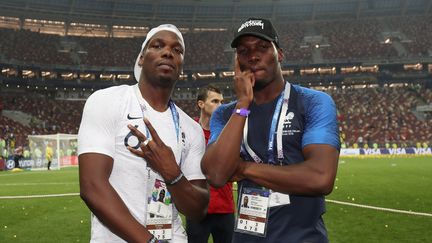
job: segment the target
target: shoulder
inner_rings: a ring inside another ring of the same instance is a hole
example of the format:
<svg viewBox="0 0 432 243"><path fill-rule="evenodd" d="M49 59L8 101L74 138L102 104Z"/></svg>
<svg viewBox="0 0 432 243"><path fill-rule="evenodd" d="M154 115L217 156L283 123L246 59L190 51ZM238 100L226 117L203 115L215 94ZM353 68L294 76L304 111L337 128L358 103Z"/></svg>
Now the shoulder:
<svg viewBox="0 0 432 243"><path fill-rule="evenodd" d="M189 132L197 132L202 133L202 129L199 123L192 118L188 115L180 108L176 105L176 108L179 114L180 121L183 129L187 129L184 131Z"/></svg>
<svg viewBox="0 0 432 243"><path fill-rule="evenodd" d="M234 109L237 102L238 101L232 101L232 102L225 104L223 104L217 108L214 112L212 116L215 115L222 116L231 115L231 114Z"/></svg>
<svg viewBox="0 0 432 243"><path fill-rule="evenodd" d="M125 97L126 94L131 91L132 87L133 86L125 85L121 85L119 86L115 86L103 89L98 90L92 94L90 96L87 101L88 102L107 101L107 102Z"/></svg>
<svg viewBox="0 0 432 243"><path fill-rule="evenodd" d="M125 85L115 86L99 90L90 95L85 104L84 111L89 110L101 110L99 112L107 111L112 112L123 108L127 104L126 100L130 98L133 94L133 86ZM100 108L103 107L103 109Z"/></svg>
<svg viewBox="0 0 432 243"><path fill-rule="evenodd" d="M296 90L298 94L298 98L300 101L304 106L306 111L307 111L325 108L326 109L335 109L335 104L331 96L324 92L296 85L293 85L294 89Z"/></svg>
<svg viewBox="0 0 432 243"><path fill-rule="evenodd" d="M324 92L308 88L297 85L293 85L294 89L298 92L299 96L303 98L305 102L317 102L321 101L326 102L333 102L331 96Z"/></svg>
<svg viewBox="0 0 432 243"><path fill-rule="evenodd" d="M114 121L119 117L126 108L128 103L128 99L133 95L133 91L132 86L122 85L99 90L93 93L87 100L84 107L83 112L83 117L81 122L85 123L91 121L105 122Z"/></svg>

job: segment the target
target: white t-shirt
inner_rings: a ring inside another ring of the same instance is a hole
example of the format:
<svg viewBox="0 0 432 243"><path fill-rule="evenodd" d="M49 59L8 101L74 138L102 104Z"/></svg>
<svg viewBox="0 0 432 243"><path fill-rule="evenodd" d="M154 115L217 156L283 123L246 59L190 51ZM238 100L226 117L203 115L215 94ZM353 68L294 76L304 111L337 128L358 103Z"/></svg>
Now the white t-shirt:
<svg viewBox="0 0 432 243"><path fill-rule="evenodd" d="M189 180L196 180L205 179L200 166L200 162L205 150L205 142L201 127L189 116L176 106L179 115L180 133L179 143L177 140L177 135L170 107L164 112L155 111L142 97L137 85L130 86L126 85L112 87L97 91L90 96L85 105L78 135L78 154L91 153L98 153L107 155L113 158L113 168L109 180L113 187L125 203L131 213L141 224L145 225L147 202L147 194L153 187L156 177L162 178L147 168L145 160L131 153L126 147L125 142L133 147L138 144L138 139L132 135L126 125L130 124L136 126L142 133L146 134L146 129L143 120L143 115L149 120L164 143L171 148L175 155L176 160L185 176ZM91 224L91 242L125 242L114 234L99 221L93 214ZM187 238L177 211L174 206L173 217L173 242L187 242Z"/></svg>

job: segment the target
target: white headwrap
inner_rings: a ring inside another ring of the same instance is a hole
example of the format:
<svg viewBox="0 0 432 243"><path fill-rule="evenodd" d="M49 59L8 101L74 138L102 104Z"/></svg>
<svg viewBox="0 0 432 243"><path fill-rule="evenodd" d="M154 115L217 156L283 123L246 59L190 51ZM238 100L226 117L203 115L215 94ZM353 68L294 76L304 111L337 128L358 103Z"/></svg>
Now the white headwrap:
<svg viewBox="0 0 432 243"><path fill-rule="evenodd" d="M134 75L137 82L139 82L142 69L138 64L143 50L150 39L157 33L161 31L170 31L176 34L180 40L180 44L182 45L183 49L184 50L185 50L185 46L183 37L181 33L176 26L175 26L171 24L163 24L151 29L148 33L143 43L140 51L136 60L134 68Z"/></svg>

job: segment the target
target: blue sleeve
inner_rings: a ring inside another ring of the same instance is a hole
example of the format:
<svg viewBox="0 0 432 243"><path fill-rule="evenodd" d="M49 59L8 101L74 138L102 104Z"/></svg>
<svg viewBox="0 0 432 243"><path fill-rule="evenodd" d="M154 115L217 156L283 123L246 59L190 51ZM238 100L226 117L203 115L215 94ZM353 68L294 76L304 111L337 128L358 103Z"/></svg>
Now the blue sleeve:
<svg viewBox="0 0 432 243"><path fill-rule="evenodd" d="M212 114L210 121L210 134L211 132L210 138L208 142L208 144L210 144L216 141L224 127L227 122L229 118L226 117L226 112L230 111L229 110L229 104L225 105L222 105L217 108Z"/></svg>
<svg viewBox="0 0 432 243"><path fill-rule="evenodd" d="M306 145L313 144L328 144L339 150L340 148L339 130L338 129L336 105L330 96L323 92L308 89L303 91L305 110L305 130L303 135L302 144L303 149ZM311 92L304 92L309 91Z"/></svg>

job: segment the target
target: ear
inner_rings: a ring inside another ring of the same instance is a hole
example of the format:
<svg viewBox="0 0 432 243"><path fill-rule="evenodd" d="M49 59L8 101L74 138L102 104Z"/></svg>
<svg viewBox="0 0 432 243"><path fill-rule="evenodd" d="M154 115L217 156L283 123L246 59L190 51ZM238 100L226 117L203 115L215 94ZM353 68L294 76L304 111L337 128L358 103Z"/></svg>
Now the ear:
<svg viewBox="0 0 432 243"><path fill-rule="evenodd" d="M278 62L282 63L283 59L284 59L284 55L283 50L278 48L277 51L278 49Z"/></svg>
<svg viewBox="0 0 432 243"><path fill-rule="evenodd" d="M198 107L201 109L205 108L204 107L204 101L200 100L197 102Z"/></svg>
<svg viewBox="0 0 432 243"><path fill-rule="evenodd" d="M142 54L140 54L140 59L139 57L138 65L139 67L143 67L144 58Z"/></svg>

